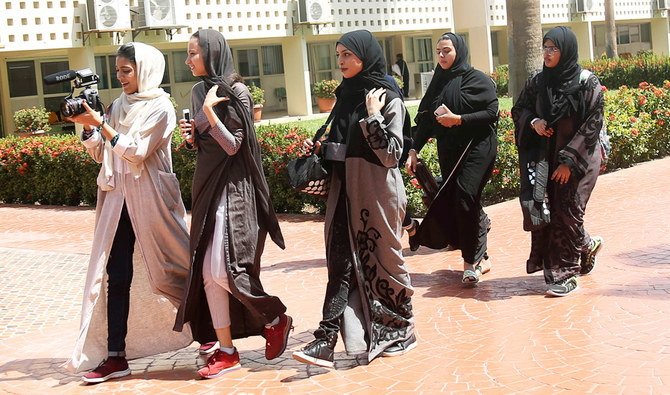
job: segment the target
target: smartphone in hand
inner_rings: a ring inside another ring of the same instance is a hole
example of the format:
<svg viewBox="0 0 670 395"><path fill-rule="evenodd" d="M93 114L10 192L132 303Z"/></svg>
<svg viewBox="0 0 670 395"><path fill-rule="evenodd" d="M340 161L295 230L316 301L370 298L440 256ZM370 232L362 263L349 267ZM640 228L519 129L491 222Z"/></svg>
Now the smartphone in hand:
<svg viewBox="0 0 670 395"><path fill-rule="evenodd" d="M436 117L444 114L448 112L448 107L444 104L443 104L437 108L434 113L434 114Z"/></svg>
<svg viewBox="0 0 670 395"><path fill-rule="evenodd" d="M191 121L190 115L190 111L188 108L184 108L186 109L183 109L183 119L185 119L190 125L190 119ZM190 134L186 137L190 138L191 134L189 133Z"/></svg>

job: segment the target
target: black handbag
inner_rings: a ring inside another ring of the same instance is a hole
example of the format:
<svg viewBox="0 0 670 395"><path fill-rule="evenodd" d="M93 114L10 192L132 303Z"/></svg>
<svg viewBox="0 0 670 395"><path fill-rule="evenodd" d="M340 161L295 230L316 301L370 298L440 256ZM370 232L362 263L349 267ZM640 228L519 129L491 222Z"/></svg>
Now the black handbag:
<svg viewBox="0 0 670 395"><path fill-rule="evenodd" d="M334 112L331 112L326 123L321 126L312 140L315 143L312 151L309 155L296 158L290 161L287 165L287 174L289 185L295 190L312 195L323 198L327 197L329 191L331 176L323 165L322 159L313 152L316 146L316 142L322 137L331 122L333 118Z"/></svg>

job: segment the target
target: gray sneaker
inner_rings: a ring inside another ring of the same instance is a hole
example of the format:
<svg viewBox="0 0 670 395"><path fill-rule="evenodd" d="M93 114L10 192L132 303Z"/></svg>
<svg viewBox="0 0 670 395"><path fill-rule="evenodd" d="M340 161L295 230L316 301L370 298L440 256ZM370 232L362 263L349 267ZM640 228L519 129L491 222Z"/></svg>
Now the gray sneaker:
<svg viewBox="0 0 670 395"><path fill-rule="evenodd" d="M559 297L566 296L574 292L579 289L579 288L576 276L573 276L561 281L553 284L549 286L548 290L546 291L547 295Z"/></svg>
<svg viewBox="0 0 670 395"><path fill-rule="evenodd" d="M595 268L596 262L596 256L602 248L603 242L603 238L599 236L594 236L596 237L591 238L590 246L588 252L582 254L581 261L581 267L580 274L584 275L588 274Z"/></svg>

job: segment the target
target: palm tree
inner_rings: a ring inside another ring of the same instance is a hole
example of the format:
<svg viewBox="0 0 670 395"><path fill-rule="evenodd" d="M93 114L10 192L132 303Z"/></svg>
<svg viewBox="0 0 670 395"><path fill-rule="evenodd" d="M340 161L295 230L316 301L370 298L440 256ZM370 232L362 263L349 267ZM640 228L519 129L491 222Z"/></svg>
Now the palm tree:
<svg viewBox="0 0 670 395"><path fill-rule="evenodd" d="M536 0L507 0L507 18L510 66L509 91L510 95L515 101L521 91L524 83L532 71L541 67L543 57L540 48L542 44L542 32L540 16L540 2Z"/></svg>
<svg viewBox="0 0 670 395"><path fill-rule="evenodd" d="M614 58L618 56L617 44L616 39L616 29L614 11L614 0L605 0L605 10L606 32L606 56L609 58Z"/></svg>

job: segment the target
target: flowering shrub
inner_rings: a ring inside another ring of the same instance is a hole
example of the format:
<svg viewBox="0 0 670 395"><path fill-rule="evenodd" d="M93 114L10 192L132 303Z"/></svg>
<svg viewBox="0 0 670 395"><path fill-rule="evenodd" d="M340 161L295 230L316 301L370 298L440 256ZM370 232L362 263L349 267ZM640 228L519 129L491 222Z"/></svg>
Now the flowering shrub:
<svg viewBox="0 0 670 395"><path fill-rule="evenodd" d="M397 76L398 75L393 74L393 78L396 82L401 90L404 86L404 83L401 77Z"/></svg>
<svg viewBox="0 0 670 395"><path fill-rule="evenodd" d="M32 108L18 110L14 114L13 118L16 129L16 132L28 132L40 130L47 132L51 130L51 126L49 122L49 112L43 107L37 108L33 106Z"/></svg>
<svg viewBox="0 0 670 395"><path fill-rule="evenodd" d="M496 84L497 97L508 96L509 74L509 65L505 64L497 65L493 73L490 74L490 76Z"/></svg>
<svg viewBox="0 0 670 395"><path fill-rule="evenodd" d="M583 68L590 70L598 76L602 84L610 88L617 88L623 85L637 86L640 82L646 82L660 86L670 74L670 57L658 55L648 51L638 53L635 57L609 59L604 56L593 61L585 61L581 63Z"/></svg>
<svg viewBox="0 0 670 395"><path fill-rule="evenodd" d="M0 138L0 199L6 202L78 205L82 203L95 204L97 191L96 182L99 165L92 160L75 135L60 135L58 136L44 136L21 139L14 137Z"/></svg>
<svg viewBox="0 0 670 395"><path fill-rule="evenodd" d="M339 82L335 80L321 80L323 81L316 82L313 87L313 92L317 98L335 98L335 89L339 86Z"/></svg>
<svg viewBox="0 0 670 395"><path fill-rule="evenodd" d="M253 104L256 105L260 104L260 105L264 104L265 101L264 96L264 90L254 84L250 85L252 86L248 86L252 99Z"/></svg>
<svg viewBox="0 0 670 395"><path fill-rule="evenodd" d="M95 183L99 167L88 155L75 135L62 135L19 139L12 137L0 139L0 200L7 202L78 205L95 203L97 187ZM605 116L612 146L607 171L630 166L636 163L670 154L670 82L666 81L659 87L644 81L634 88L623 86L618 92L607 92L605 98ZM298 155L301 142L314 132L286 124L258 126L256 130L262 154L263 167L270 188L272 201L277 212L301 212L307 204L324 213L325 204L323 200L295 191L289 187L286 176L286 164ZM519 185L518 156L514 140L514 127L509 111L501 111L498 127L498 154L491 178L483 193L483 201L488 204L517 196ZM190 209L193 173L195 169L196 152L185 149L183 140L177 127L173 136L173 166L179 180L185 205ZM413 216L420 216L426 213L421 198L423 193L414 177L409 176L403 168L402 173L408 197L408 211ZM435 141L431 139L420 154L435 175L440 175Z"/></svg>

